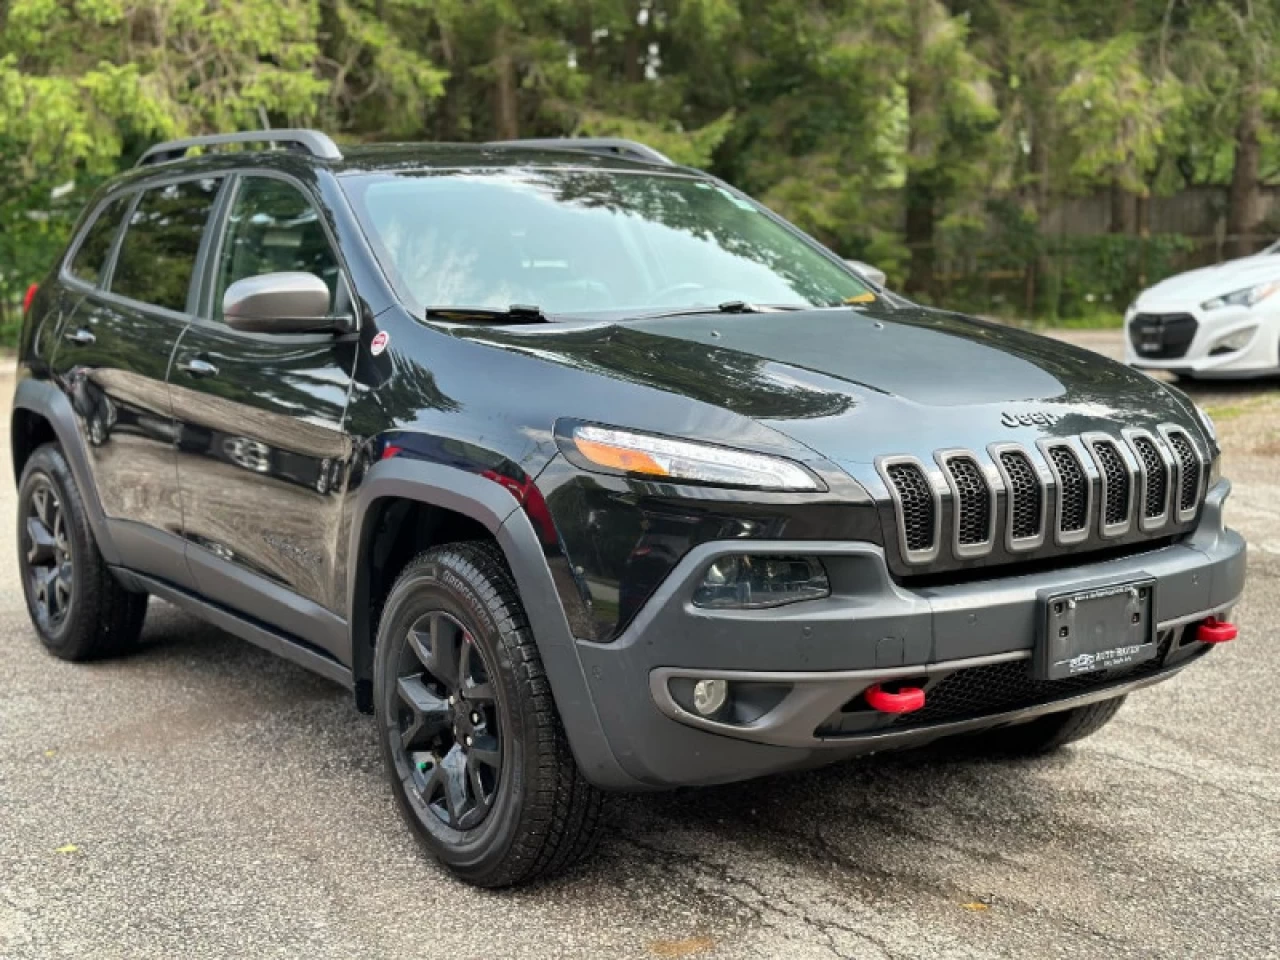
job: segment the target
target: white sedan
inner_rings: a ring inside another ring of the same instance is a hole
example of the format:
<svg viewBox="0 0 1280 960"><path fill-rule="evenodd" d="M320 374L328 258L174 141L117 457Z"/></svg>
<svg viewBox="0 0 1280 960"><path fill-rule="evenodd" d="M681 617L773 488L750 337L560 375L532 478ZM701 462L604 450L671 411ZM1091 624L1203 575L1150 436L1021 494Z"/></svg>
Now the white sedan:
<svg viewBox="0 0 1280 960"><path fill-rule="evenodd" d="M1179 375L1199 378L1260 376L1280 372L1280 279L1280 242L1256 255L1177 275L1161 282L1141 293L1125 315L1126 362L1136 368L1169 371Z"/></svg>

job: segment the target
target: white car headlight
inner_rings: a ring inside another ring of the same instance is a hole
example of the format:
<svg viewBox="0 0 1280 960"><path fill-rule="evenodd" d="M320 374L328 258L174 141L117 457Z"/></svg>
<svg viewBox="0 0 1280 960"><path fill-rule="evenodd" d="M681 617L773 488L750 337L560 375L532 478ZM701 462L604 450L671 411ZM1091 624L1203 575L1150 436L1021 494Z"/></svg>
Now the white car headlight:
<svg viewBox="0 0 1280 960"><path fill-rule="evenodd" d="M617 473L635 474L653 478L775 490L800 491L819 491L825 489L823 484L803 467L792 461L767 455L593 425L579 425L573 428L571 440L578 454L592 465Z"/></svg>
<svg viewBox="0 0 1280 960"><path fill-rule="evenodd" d="M1210 311L1228 306L1240 306L1251 307L1280 289L1280 280L1274 280L1211 299L1202 303L1201 308L1206 311Z"/></svg>

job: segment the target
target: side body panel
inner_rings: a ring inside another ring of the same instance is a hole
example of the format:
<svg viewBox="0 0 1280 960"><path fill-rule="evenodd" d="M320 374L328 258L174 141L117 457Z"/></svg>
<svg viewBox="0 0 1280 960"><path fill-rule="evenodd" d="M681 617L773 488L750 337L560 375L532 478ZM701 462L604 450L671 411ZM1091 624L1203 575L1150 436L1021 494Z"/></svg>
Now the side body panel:
<svg viewBox="0 0 1280 960"><path fill-rule="evenodd" d="M351 446L342 425L357 344L353 339L339 340L331 336L284 337L240 334L220 326L193 324L179 347L170 384L178 430L178 455L185 534L201 592L218 602L234 606L241 600L241 585L218 575L203 553L264 578L331 611L341 612L345 600L334 592L334 564L341 521L341 491L350 464ZM217 373L193 374L188 368L194 359L210 365Z"/></svg>
<svg viewBox="0 0 1280 960"><path fill-rule="evenodd" d="M184 318L95 292L87 294L63 323L61 338L51 366L52 379L70 403L76 430L74 442L84 451L89 483L96 492L124 565L188 587L192 582L181 554L182 513L179 501L172 414L166 380L173 349L187 324Z"/></svg>

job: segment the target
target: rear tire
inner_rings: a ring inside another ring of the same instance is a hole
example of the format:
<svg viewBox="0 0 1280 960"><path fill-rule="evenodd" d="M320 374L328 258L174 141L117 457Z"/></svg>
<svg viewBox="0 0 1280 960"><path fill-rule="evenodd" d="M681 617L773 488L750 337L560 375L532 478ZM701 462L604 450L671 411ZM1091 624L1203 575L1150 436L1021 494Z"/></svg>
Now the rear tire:
<svg viewBox="0 0 1280 960"><path fill-rule="evenodd" d="M374 706L381 751L398 805L421 845L461 880L483 887L513 886L563 871L585 857L595 845L601 820L602 795L583 778L569 749L534 638L502 555L493 543L469 542L436 547L417 556L402 572L387 597L377 635L374 670Z"/></svg>
<svg viewBox="0 0 1280 960"><path fill-rule="evenodd" d="M1123 696L1044 716L1024 724L1001 728L976 735L975 739L985 751L1008 755L1033 756L1047 754L1094 734L1112 720L1127 698Z"/></svg>
<svg viewBox="0 0 1280 960"><path fill-rule="evenodd" d="M26 462L19 485L18 522L19 567L29 614L44 647L55 656L68 661L84 661L115 656L132 648L140 637L147 610L149 595L126 590L111 572L98 549L77 484L59 447L51 442L38 448Z"/></svg>

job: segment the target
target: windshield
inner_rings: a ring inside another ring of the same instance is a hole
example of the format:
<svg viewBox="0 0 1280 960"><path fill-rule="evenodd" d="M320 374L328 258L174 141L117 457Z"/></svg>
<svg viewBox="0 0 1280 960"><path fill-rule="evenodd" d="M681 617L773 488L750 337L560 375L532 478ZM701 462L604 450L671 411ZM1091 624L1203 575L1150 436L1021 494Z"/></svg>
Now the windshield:
<svg viewBox="0 0 1280 960"><path fill-rule="evenodd" d="M344 179L344 185L386 271L412 307L483 307L503 310L513 304L532 305L555 314L614 312L630 314L714 307L729 300L769 306L822 307L875 299L869 288L848 269L745 198L714 183L689 177L587 170L502 170L359 176Z"/></svg>

